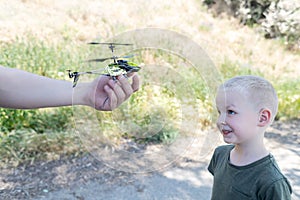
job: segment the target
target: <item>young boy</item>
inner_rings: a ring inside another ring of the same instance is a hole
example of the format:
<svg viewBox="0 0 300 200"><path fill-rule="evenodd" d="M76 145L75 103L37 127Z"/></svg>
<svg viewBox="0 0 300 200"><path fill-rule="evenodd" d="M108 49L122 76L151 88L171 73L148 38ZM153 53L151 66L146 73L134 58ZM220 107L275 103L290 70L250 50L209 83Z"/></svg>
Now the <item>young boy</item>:
<svg viewBox="0 0 300 200"><path fill-rule="evenodd" d="M216 104L219 114L217 125L222 135L225 142L231 144L217 147L209 164L208 170L214 177L212 196L212 200L245 200L249 199L278 200L286 200L291 199L292 189L287 179L281 172L273 156L267 150L263 142L264 134L265 130L273 121L277 112L278 104L277 94L271 84L266 80L260 77L250 76L241 76L235 77L227 81L219 87L216 99Z"/></svg>

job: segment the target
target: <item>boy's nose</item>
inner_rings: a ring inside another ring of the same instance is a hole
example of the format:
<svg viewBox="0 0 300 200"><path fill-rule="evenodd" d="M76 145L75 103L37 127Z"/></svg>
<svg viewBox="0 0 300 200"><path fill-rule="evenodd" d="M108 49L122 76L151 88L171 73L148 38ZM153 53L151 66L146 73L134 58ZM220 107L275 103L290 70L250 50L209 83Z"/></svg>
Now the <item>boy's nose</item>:
<svg viewBox="0 0 300 200"><path fill-rule="evenodd" d="M226 124L226 114L220 114L219 118L218 119L217 124L219 125L223 124L223 126L225 122Z"/></svg>
<svg viewBox="0 0 300 200"><path fill-rule="evenodd" d="M225 124L226 126L226 114L222 114L224 115L220 115L217 121L217 126L220 131L222 131L222 130L224 126Z"/></svg>

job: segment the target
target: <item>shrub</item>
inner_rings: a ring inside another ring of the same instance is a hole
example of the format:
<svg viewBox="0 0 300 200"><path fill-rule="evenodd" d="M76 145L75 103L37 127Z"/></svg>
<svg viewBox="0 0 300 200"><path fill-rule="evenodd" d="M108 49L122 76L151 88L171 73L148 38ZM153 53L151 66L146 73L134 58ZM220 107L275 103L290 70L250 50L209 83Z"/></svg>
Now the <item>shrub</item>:
<svg viewBox="0 0 300 200"><path fill-rule="evenodd" d="M282 0L277 2L272 2L269 7L264 13L266 19L262 22L262 26L266 37L271 38L279 37L283 37L288 45L294 44L300 48L300 2L295 0Z"/></svg>
<svg viewBox="0 0 300 200"><path fill-rule="evenodd" d="M260 24L263 32L266 38L276 38L278 37L283 38L288 47L293 47L300 50L300 1L296 0L230 0L223 0L219 1L209 0L204 0L203 2L208 5L212 5L214 3L220 4L228 8L223 8L220 10L227 11L231 11L229 13L240 19L241 23L249 25Z"/></svg>

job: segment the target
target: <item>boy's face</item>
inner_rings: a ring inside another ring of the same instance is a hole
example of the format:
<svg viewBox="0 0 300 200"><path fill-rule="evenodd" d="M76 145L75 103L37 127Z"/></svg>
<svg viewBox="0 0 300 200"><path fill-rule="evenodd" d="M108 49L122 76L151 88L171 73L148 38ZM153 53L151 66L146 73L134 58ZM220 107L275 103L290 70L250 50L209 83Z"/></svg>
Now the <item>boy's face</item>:
<svg viewBox="0 0 300 200"><path fill-rule="evenodd" d="M216 105L219 113L219 117L217 123L219 129L223 136L225 143L239 144L244 143L250 140L257 135L257 130L258 126L257 126L259 118L259 112L251 103L251 99L247 99L245 95L241 92L236 91L232 90L233 91L227 91L220 88L217 94L216 101Z"/></svg>

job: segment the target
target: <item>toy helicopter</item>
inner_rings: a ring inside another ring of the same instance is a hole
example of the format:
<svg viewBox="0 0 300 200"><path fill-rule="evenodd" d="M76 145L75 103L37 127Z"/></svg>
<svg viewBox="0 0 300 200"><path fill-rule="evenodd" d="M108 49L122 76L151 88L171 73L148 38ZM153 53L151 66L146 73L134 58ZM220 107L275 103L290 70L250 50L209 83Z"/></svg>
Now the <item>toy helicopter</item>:
<svg viewBox="0 0 300 200"><path fill-rule="evenodd" d="M109 49L110 49L112 53L112 57L96 59L91 59L86 61L89 62L102 62L106 60L112 59L113 63L108 64L105 68L100 69L91 71L81 72L76 72L78 71L72 72L71 70L67 70L69 74L69 78L73 78L73 88L76 87L80 75L85 74L98 74L102 75L111 76L115 81L117 76L122 75L126 76L128 74L126 73L137 72L142 68L135 63L124 60L119 58L128 58L133 57L133 55L118 57L119 56L114 56L114 48L118 45L124 45L128 46L133 44L117 43L105 43L91 42L90 45L109 45Z"/></svg>

